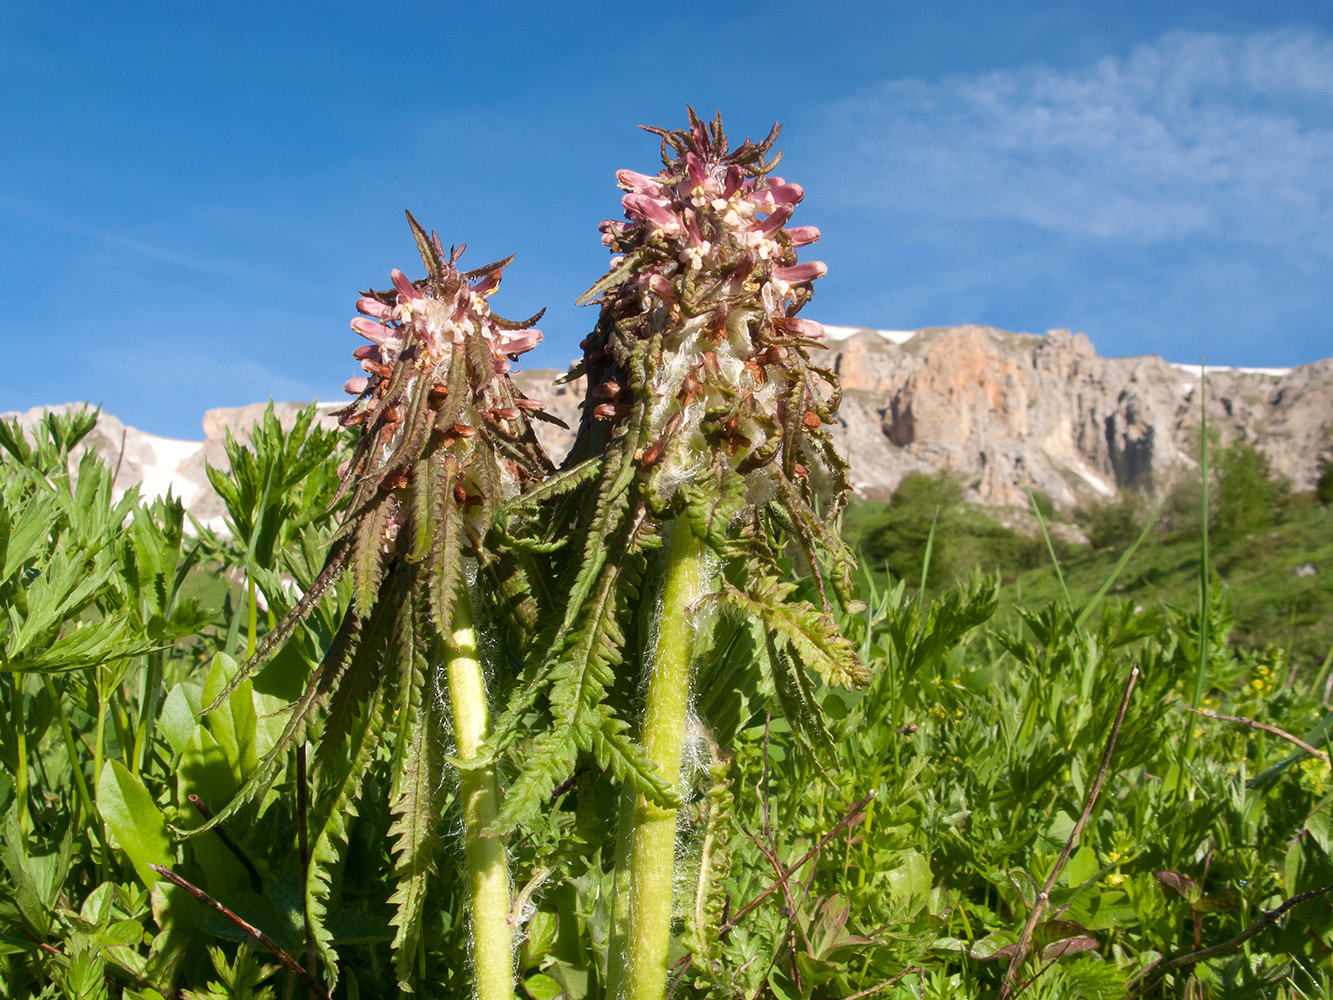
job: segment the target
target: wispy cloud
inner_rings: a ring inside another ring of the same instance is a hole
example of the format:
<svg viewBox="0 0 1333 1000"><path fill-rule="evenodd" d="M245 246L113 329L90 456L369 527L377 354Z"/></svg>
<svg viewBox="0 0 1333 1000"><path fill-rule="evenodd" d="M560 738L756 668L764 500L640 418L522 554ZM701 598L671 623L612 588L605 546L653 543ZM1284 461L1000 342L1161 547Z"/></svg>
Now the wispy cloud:
<svg viewBox="0 0 1333 1000"><path fill-rule="evenodd" d="M926 81L908 79L881 83L829 108L822 145L826 151L842 150L832 165L840 198L856 205L914 218L1024 224L1077 240L1154 245L1198 238L1333 256L1333 39L1308 32L1281 31L1241 37L1177 33L1073 71L1031 67Z"/></svg>

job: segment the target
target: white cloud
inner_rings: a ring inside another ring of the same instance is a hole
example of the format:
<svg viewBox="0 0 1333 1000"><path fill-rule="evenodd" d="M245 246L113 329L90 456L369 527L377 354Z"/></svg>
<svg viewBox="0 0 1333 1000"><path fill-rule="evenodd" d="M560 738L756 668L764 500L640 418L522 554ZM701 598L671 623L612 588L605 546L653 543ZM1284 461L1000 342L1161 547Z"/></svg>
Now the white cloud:
<svg viewBox="0 0 1333 1000"><path fill-rule="evenodd" d="M839 176L824 179L852 204L923 218L1027 224L1077 239L1155 243L1198 237L1333 256L1333 39L1307 32L1282 31L1240 36L1174 34L1078 70L1036 67L949 77L937 82L902 80L881 83L831 107L821 141Z"/></svg>

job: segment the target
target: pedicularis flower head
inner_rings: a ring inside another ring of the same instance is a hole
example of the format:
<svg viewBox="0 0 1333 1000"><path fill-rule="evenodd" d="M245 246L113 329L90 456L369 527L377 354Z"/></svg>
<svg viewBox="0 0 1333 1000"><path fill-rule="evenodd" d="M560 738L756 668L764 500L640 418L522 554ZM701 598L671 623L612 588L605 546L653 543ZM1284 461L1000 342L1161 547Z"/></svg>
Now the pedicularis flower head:
<svg viewBox="0 0 1333 1000"><path fill-rule="evenodd" d="M451 577L462 554L486 561L483 539L500 504L551 469L528 423L544 406L517 391L508 376L518 356L538 345L543 335L532 326L542 314L520 322L505 320L491 311L490 301L511 258L463 273L456 266L466 245L445 252L436 234L428 234L407 214L428 274L415 282L396 269L391 272L391 289L365 292L357 301L358 316L350 327L369 342L353 352L367 375L349 380L344 388L357 399L338 414L342 425L362 427L359 445L344 472L344 488L352 493L344 534L354 534L357 609L364 615L372 604L385 565L401 555L413 562L426 560L440 627L447 627L449 596L434 585L437 578Z"/></svg>
<svg viewBox="0 0 1333 1000"><path fill-rule="evenodd" d="M816 227L788 225L803 196L802 187L772 173L781 155L767 158L781 128L776 125L766 139L730 149L719 116L706 125L690 110L688 131L647 130L661 136L663 169L654 177L623 169L617 173L626 220L602 222L603 241L617 255L610 270L580 301L601 300L602 310L596 329L583 343L589 388L581 437L589 448L597 438L630 438L650 503L662 510L680 507L680 493L712 480L724 483L742 476L749 502L784 506L818 574L815 543L839 555L842 546L813 513L810 470L818 462L831 477L830 518L842 508L848 490L844 466L825 433L840 398L835 375L810 363L809 349L823 346L823 327L797 315L813 295L813 282L828 271L823 262L799 260L799 249L820 239ZM833 578L845 594L845 558Z"/></svg>

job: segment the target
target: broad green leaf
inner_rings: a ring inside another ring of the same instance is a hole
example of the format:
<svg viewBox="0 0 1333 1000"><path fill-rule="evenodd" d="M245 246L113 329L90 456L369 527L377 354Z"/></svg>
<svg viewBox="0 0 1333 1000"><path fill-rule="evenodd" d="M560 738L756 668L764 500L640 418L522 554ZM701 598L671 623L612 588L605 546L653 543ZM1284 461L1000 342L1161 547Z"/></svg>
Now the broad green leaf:
<svg viewBox="0 0 1333 1000"><path fill-rule="evenodd" d="M242 782L257 769L260 757L270 748L259 744L258 719L254 704L251 680L246 680L237 686L206 718L206 725L224 754L238 782ZM204 686L203 699L204 704L212 704L236 675L238 668L234 660L225 654L219 653L215 655Z"/></svg>
<svg viewBox="0 0 1333 1000"><path fill-rule="evenodd" d="M931 875L929 861L925 856L915 851L909 851L900 865L887 873L890 889L890 894L895 903L902 905L927 898L931 888Z"/></svg>
<svg viewBox="0 0 1333 1000"><path fill-rule="evenodd" d="M542 973L536 973L527 977L523 982L524 990L534 1000L555 1000L567 996L560 984L549 976Z"/></svg>
<svg viewBox="0 0 1333 1000"><path fill-rule="evenodd" d="M1074 852L1061 875L1060 882L1064 885L1070 887L1077 887L1096 875L1100 867L1095 851L1091 847L1084 845Z"/></svg>
<svg viewBox="0 0 1333 1000"><path fill-rule="evenodd" d="M158 722L159 728L177 756L181 755L186 749L197 726L195 715L182 684L176 684L164 700Z"/></svg>
<svg viewBox="0 0 1333 1000"><path fill-rule="evenodd" d="M80 909L80 918L94 928L101 929L107 925L111 915L111 908L114 900L115 888L114 883L108 882L103 882L85 899Z"/></svg>
<svg viewBox="0 0 1333 1000"><path fill-rule="evenodd" d="M4 822L5 837L0 842L0 857L13 884L12 895L18 916L29 925L29 930L44 938L50 927L50 906L44 884L43 873L27 851L27 839L19 828L17 813L11 810Z"/></svg>
<svg viewBox="0 0 1333 1000"><path fill-rule="evenodd" d="M111 759L104 768L97 790L97 808L114 840L129 857L141 881L151 888L160 878L148 865L153 864L168 866L174 862L174 856L167 832L165 818L142 783L118 761Z"/></svg>

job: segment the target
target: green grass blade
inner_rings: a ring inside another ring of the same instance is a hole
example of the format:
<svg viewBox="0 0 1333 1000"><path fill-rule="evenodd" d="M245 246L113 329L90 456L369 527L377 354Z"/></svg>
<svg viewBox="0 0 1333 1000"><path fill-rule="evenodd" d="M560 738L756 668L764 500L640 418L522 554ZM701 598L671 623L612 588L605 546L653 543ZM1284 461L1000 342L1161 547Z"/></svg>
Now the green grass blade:
<svg viewBox="0 0 1333 1000"><path fill-rule="evenodd" d="M928 535L923 561L922 571L916 605L918 612L920 611L924 597L933 551L934 540L938 522L939 510L938 505L934 513Z"/></svg>
<svg viewBox="0 0 1333 1000"><path fill-rule="evenodd" d="M1091 612L1109 591L1127 564L1155 526L1163 509L1163 505L1159 504L1147 521L1136 540L1124 551L1099 589L1075 619L1075 628L1080 628Z"/></svg>
<svg viewBox="0 0 1333 1000"><path fill-rule="evenodd" d="M1060 565L1044 519L1033 492L1029 487L1028 492L1030 503L1041 529L1043 539L1049 555L1068 610L1072 618L1074 614L1073 603ZM1074 625L1076 633L1079 627L1077 620Z"/></svg>

